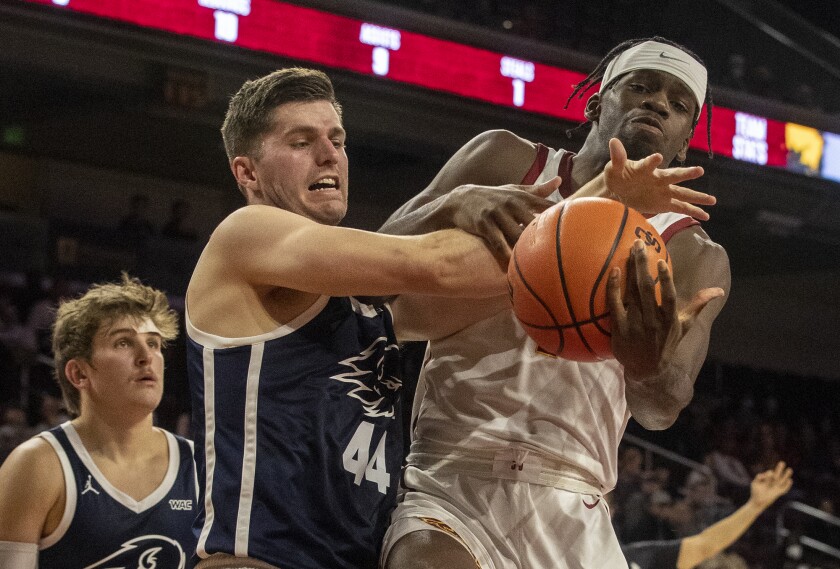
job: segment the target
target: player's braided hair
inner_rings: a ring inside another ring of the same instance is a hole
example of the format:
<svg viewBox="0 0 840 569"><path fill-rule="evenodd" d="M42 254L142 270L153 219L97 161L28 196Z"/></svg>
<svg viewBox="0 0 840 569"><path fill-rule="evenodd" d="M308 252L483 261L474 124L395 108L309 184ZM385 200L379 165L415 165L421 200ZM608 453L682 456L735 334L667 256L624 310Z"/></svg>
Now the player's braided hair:
<svg viewBox="0 0 840 569"><path fill-rule="evenodd" d="M593 87L599 83L603 77L607 67L611 61L621 53L634 46L649 41L654 41L671 45L683 51L705 66L704 62L695 53L683 46L673 41L657 36L649 38L630 39L619 44L609 51L590 74L575 86L564 107L566 109L576 94L580 99ZM707 141L710 158L714 157L711 146L711 125L713 104L710 87L707 82L705 101L707 112ZM592 123L588 120L573 129L567 130L567 136L571 138L571 133ZM696 127L699 120L701 108L698 108L692 128ZM605 89L610 88L620 76L614 79Z"/></svg>

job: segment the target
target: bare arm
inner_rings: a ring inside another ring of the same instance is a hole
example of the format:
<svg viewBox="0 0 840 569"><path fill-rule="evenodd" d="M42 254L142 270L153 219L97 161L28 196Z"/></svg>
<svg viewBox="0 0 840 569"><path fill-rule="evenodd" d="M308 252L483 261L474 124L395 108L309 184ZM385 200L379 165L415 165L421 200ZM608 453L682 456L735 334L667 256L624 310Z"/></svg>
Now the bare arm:
<svg viewBox="0 0 840 569"><path fill-rule="evenodd" d="M398 237L320 224L275 207L255 205L242 208L229 216L212 235L202 260L217 265L212 272L216 274L230 274L254 287L269 286L334 296L377 295L382 296L408 292L447 296L481 297L502 294L506 289L504 274L480 239L458 230L450 229L420 236Z"/></svg>
<svg viewBox="0 0 840 569"><path fill-rule="evenodd" d="M34 438L18 446L0 467L0 541L37 544L41 538L53 531L62 515L64 506L64 481L63 472L57 456L51 446L41 438Z"/></svg>
<svg viewBox="0 0 840 569"><path fill-rule="evenodd" d="M678 556L677 569L691 569L730 546L750 527L761 514L781 496L788 492L792 485L792 471L779 461L775 469L758 474L752 482L750 499L734 513L712 525L699 534L685 538L682 542Z"/></svg>
<svg viewBox="0 0 840 569"><path fill-rule="evenodd" d="M648 275L644 247L634 248L628 269L627 290L622 300L620 288L621 271L615 270L608 281L608 302L613 316L612 345L616 359L624 365L625 391L628 407L636 420L647 429L667 429L692 398L694 382L707 353L711 325L722 308L730 287L729 260L724 250L710 240L703 230L695 227L677 233L668 244L674 268L672 275L664 261L660 261L659 272L663 303L657 304L653 279Z"/></svg>
<svg viewBox="0 0 840 569"><path fill-rule="evenodd" d="M449 204L441 202L427 208L418 214L413 213L448 193L457 187L470 184L477 186L498 186L517 183L523 179L536 154L536 145L508 131L495 130L481 133L463 146L450 158L430 184L422 191L394 212L381 228L381 232L393 234L415 234L453 226L451 212L447 209Z"/></svg>

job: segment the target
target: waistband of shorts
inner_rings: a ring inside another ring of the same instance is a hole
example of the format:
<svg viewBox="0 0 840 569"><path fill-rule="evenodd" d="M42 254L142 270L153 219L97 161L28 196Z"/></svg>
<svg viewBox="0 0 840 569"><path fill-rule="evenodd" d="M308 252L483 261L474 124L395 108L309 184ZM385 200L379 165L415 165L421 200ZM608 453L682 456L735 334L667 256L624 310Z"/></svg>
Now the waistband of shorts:
<svg viewBox="0 0 840 569"><path fill-rule="evenodd" d="M428 472L459 473L513 480L557 488L576 493L602 496L603 488L594 476L585 470L575 465L545 456L537 451L520 447L510 447L496 450L460 449L444 453L433 451L422 443L415 441L411 446L411 451L407 460L409 466L413 466Z"/></svg>
<svg viewBox="0 0 840 569"><path fill-rule="evenodd" d="M194 569L281 569L278 567L259 560L247 557L237 557L232 555L221 553L215 553L197 563Z"/></svg>

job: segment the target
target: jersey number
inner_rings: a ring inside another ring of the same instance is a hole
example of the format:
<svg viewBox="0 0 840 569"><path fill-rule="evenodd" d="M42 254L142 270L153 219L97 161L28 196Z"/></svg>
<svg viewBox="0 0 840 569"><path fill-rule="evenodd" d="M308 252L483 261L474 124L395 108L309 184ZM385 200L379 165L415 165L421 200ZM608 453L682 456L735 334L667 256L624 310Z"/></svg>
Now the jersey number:
<svg viewBox="0 0 840 569"><path fill-rule="evenodd" d="M343 454L343 463L345 470L354 475L354 483L359 486L364 478L377 484L379 492L385 494L390 484L390 477L387 468L385 453L387 432L383 435L370 459L370 451L374 429L374 425L367 422L360 423Z"/></svg>

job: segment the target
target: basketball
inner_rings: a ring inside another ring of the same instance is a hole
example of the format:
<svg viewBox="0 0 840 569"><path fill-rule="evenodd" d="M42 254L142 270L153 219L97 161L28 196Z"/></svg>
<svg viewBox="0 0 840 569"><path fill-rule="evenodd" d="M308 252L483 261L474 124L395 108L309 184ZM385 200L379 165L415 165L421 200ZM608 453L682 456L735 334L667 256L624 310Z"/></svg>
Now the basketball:
<svg viewBox="0 0 840 569"><path fill-rule="evenodd" d="M582 198L562 202L546 210L527 226L514 247L508 267L509 290L515 315L525 330L543 352L572 360L586 362L611 358L611 318L607 304L606 289L609 272L617 265L622 271L622 295L626 284L627 262L635 239L642 239L647 249L649 271L656 284L657 300L662 301L656 262L663 258L671 268L670 259L661 236L640 213L616 201L600 198Z"/></svg>

